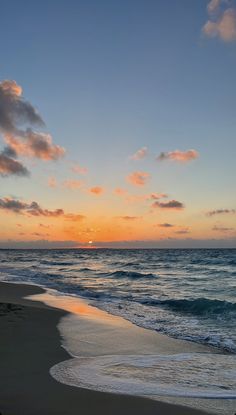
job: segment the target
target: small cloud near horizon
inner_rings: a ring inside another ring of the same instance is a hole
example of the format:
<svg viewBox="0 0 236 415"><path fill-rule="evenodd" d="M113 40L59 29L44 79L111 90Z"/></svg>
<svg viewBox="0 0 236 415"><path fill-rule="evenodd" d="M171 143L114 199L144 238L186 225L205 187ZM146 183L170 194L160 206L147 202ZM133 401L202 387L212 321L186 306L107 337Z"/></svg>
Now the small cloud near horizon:
<svg viewBox="0 0 236 415"><path fill-rule="evenodd" d="M230 227L226 227L218 225L215 225L212 229L213 231L224 232L231 232L235 230L234 228Z"/></svg>
<svg viewBox="0 0 236 415"><path fill-rule="evenodd" d="M143 186L146 184L150 177L150 174L146 172L140 171L135 171L127 176L126 179L129 183L135 186Z"/></svg>
<svg viewBox="0 0 236 415"><path fill-rule="evenodd" d="M184 207L183 203L176 200L169 200L171 201L163 202L155 201L152 205L153 208L169 209L173 209L180 210L184 209Z"/></svg>
<svg viewBox="0 0 236 415"><path fill-rule="evenodd" d="M177 150L169 152L161 152L159 156L156 158L158 162L159 161L163 161L167 160L174 161L182 163L185 163L193 160L199 157L199 153L195 150L193 149L189 149L191 150L183 151Z"/></svg>
<svg viewBox="0 0 236 415"><path fill-rule="evenodd" d="M164 228L170 228L175 226L175 225L168 223L163 223L161 224L157 224L156 226Z"/></svg>
<svg viewBox="0 0 236 415"><path fill-rule="evenodd" d="M74 173L84 175L88 173L88 168L80 166L79 164L75 164L71 167L71 171Z"/></svg>
<svg viewBox="0 0 236 415"><path fill-rule="evenodd" d="M137 151L132 155L129 158L132 160L140 160L146 157L147 155L148 150L147 147L143 147Z"/></svg>
<svg viewBox="0 0 236 415"><path fill-rule="evenodd" d="M142 216L133 216L126 215L122 216L118 216L115 218L127 221L133 221L137 220L142 219Z"/></svg>
<svg viewBox="0 0 236 415"><path fill-rule="evenodd" d="M236 209L215 209L217 210L213 210L206 212L206 216L210 216L209 217L217 215L226 214L236 214Z"/></svg>
<svg viewBox="0 0 236 415"><path fill-rule="evenodd" d="M105 189L103 187L99 186L95 186L93 187L88 190L89 192L90 193L94 195L98 196L104 193Z"/></svg>
<svg viewBox="0 0 236 415"><path fill-rule="evenodd" d="M35 200L29 203L21 201L22 200L14 199L9 197L5 197L0 199L0 210L4 210L16 214L33 217L37 217L56 218L61 217L67 220L80 221L86 218L86 216L78 214L64 212L64 210L60 208L54 210L50 210L42 208Z"/></svg>

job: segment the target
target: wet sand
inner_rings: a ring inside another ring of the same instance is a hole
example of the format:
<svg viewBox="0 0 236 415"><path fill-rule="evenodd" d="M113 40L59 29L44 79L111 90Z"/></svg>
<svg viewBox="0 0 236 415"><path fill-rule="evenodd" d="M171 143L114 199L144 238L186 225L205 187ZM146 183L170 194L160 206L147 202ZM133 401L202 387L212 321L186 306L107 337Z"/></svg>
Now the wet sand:
<svg viewBox="0 0 236 415"><path fill-rule="evenodd" d="M206 413L195 409L156 401L144 398L98 392L68 386L60 383L50 376L49 371L51 367L57 363L72 358L61 346L60 336L57 326L61 318L66 316L68 312L49 307L42 303L22 298L29 295L44 293L44 290L34 286L0 283L0 331L1 335L0 350L0 411L2 415L30 415L45 414L50 415L54 414L73 415L77 414L86 415L98 414L105 415L155 415L159 414L166 415L198 415Z"/></svg>

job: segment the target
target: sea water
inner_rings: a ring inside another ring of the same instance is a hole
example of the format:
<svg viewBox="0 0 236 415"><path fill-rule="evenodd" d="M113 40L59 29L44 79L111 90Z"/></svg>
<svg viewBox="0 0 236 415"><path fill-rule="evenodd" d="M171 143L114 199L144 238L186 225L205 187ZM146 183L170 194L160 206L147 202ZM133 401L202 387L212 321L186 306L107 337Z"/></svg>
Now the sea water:
<svg viewBox="0 0 236 415"><path fill-rule="evenodd" d="M63 367L63 363L57 369L57 374L62 370L67 377L74 380L79 372L79 385L83 384L92 389L125 392L142 395L163 395L229 399L236 398L236 249L163 249L133 250L97 249L45 250L0 250L0 281L31 283L54 289L58 295L63 293L86 298L92 305L129 320L135 324L167 335L171 337L215 347L217 354L186 353L169 356L152 355L148 356L104 356L88 359L79 359L69 367Z"/></svg>

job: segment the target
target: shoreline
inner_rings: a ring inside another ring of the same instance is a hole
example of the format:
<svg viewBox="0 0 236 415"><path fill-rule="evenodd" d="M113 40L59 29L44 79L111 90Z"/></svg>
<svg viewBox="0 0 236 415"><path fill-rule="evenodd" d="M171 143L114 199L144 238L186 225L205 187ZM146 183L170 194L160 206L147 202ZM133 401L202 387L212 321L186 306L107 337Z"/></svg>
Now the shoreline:
<svg viewBox="0 0 236 415"><path fill-rule="evenodd" d="M0 348L1 369L0 382L0 412L4 415L34 415L45 413L49 415L58 414L75 415L79 410L85 415L92 415L95 411L104 415L132 414L139 415L165 414L184 415L199 415L207 412L179 405L170 404L140 397L93 391L66 385L58 382L49 374L49 370L56 364L72 358L61 345L59 332L57 326L62 317L68 316L68 312L50 307L42 303L23 298L27 296L46 292L39 287L22 284L0 283L0 303L5 304L1 309L0 321L2 337Z"/></svg>

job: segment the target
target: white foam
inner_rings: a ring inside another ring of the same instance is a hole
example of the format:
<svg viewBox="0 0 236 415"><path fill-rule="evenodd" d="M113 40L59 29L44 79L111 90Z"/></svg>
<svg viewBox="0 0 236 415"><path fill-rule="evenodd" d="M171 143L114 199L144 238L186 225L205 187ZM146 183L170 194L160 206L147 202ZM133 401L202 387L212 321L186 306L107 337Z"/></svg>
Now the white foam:
<svg viewBox="0 0 236 415"><path fill-rule="evenodd" d="M236 364L235 357L228 355L213 355L206 353L184 353L186 354L164 355L113 355L84 358L77 358L57 364L49 371L56 380L69 385L93 390L152 397L159 396L169 396L199 398L224 399L236 399Z"/></svg>

